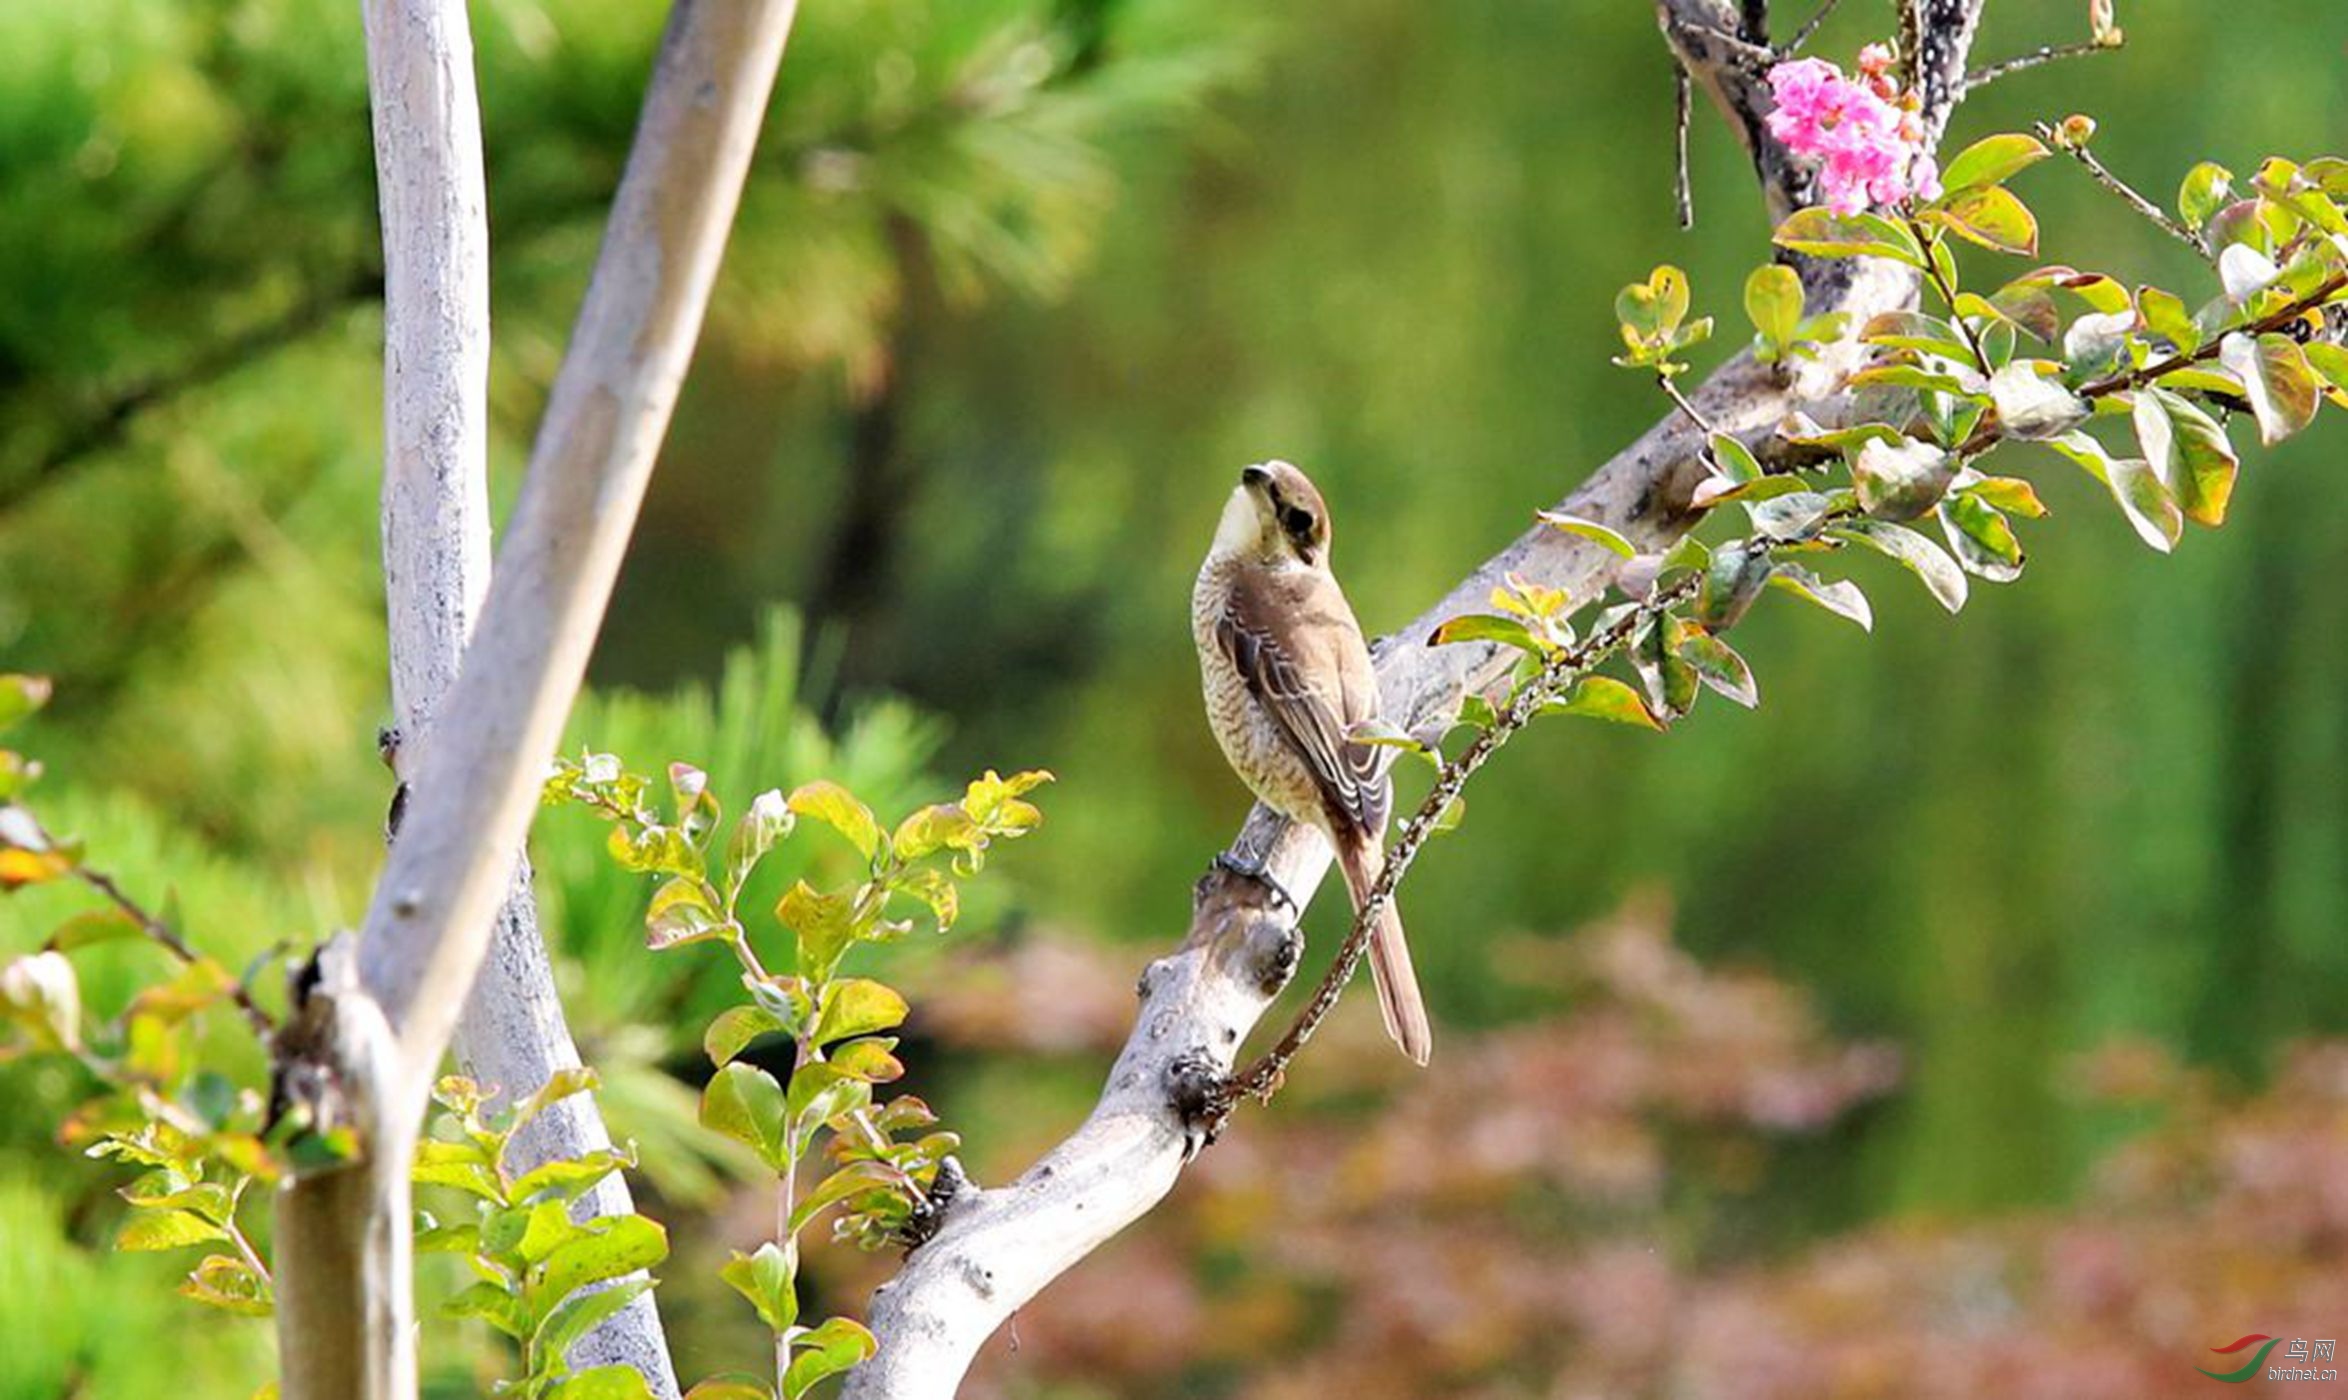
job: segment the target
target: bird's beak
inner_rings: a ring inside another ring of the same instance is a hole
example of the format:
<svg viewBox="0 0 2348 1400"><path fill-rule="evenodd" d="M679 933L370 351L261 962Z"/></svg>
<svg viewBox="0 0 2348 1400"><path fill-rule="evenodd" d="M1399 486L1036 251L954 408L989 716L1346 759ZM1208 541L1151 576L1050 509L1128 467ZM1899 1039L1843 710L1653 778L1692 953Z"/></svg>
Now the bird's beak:
<svg viewBox="0 0 2348 1400"><path fill-rule="evenodd" d="M1259 491L1266 487L1272 478L1270 472L1260 465L1248 465L1240 472L1240 480L1243 487Z"/></svg>

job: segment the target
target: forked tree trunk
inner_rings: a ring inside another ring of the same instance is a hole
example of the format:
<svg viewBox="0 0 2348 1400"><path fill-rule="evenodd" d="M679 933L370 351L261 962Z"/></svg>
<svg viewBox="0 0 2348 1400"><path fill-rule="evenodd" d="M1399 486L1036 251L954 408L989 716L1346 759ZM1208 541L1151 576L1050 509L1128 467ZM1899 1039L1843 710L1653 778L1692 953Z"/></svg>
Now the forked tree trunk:
<svg viewBox="0 0 2348 1400"><path fill-rule="evenodd" d="M553 390L518 507L457 675L437 674L470 608L464 595L433 599L418 626L453 630L407 661L403 704L431 705L428 737L400 761L414 788L360 935L330 944L278 1050L279 1082L314 1112L357 1128L361 1152L352 1164L292 1179L277 1197L282 1389L288 1400L413 1400L416 1391L407 1166L430 1086L483 961L549 759L582 676L698 331L795 9L794 0L678 0L665 33L635 141L580 318ZM465 497L482 427L473 393L487 350L478 127L463 6L450 0L368 0L370 53L385 190L388 356L387 493L455 494L454 541L467 560L446 577L477 587L487 518ZM395 601L426 580L413 572L416 539L387 540Z"/></svg>

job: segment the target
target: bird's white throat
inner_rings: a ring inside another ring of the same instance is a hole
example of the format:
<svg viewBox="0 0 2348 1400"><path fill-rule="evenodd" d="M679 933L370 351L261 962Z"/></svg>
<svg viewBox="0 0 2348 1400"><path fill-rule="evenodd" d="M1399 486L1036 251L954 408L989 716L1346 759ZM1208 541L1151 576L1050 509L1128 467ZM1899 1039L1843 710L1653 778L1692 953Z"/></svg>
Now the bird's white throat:
<svg viewBox="0 0 2348 1400"><path fill-rule="evenodd" d="M1210 551L1213 557L1259 559L1263 556L1264 521L1259 504L1247 486L1243 485L1233 490L1224 507Z"/></svg>

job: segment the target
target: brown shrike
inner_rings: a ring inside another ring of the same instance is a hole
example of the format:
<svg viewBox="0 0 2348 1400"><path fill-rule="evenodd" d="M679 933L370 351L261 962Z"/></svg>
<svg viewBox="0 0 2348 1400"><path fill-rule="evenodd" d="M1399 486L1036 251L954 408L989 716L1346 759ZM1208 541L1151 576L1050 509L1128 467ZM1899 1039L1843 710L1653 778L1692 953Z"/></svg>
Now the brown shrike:
<svg viewBox="0 0 2348 1400"><path fill-rule="evenodd" d="M1353 741L1358 726L1380 715L1376 677L1363 635L1329 564L1330 524L1322 496L1302 471L1284 461L1247 466L1224 511L1193 591L1193 625L1210 725L1230 765L1259 799L1293 821L1311 825L1329 839L1357 911L1383 869L1383 836L1391 810L1390 748ZM1389 899L1378 917L1367 950L1387 1030L1412 1061L1426 1063L1432 1036L1397 910ZM1261 865L1241 866L1226 854L1220 864L1270 882Z"/></svg>

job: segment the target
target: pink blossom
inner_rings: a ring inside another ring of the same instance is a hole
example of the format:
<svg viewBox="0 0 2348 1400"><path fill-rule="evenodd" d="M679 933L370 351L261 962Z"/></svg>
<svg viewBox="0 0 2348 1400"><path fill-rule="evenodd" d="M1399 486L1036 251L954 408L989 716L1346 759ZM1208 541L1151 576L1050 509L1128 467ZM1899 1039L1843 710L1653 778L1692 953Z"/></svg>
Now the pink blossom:
<svg viewBox="0 0 2348 1400"><path fill-rule="evenodd" d="M1873 44L1860 55L1861 79L1854 79L1824 60L1807 59L1778 64L1769 75L1776 106L1766 120L1771 134L1795 154L1818 162L1821 195L1828 208L1839 215L1855 214L1872 205L1895 204L1912 197L1933 198L1939 194L1937 168L1922 148L1922 131L1913 111L1901 105L1889 78L1890 51Z"/></svg>

